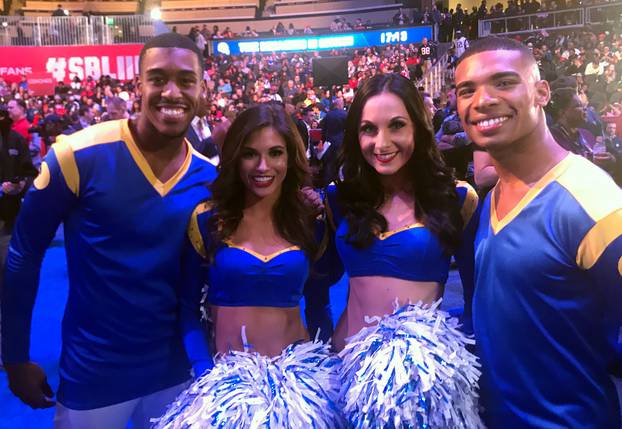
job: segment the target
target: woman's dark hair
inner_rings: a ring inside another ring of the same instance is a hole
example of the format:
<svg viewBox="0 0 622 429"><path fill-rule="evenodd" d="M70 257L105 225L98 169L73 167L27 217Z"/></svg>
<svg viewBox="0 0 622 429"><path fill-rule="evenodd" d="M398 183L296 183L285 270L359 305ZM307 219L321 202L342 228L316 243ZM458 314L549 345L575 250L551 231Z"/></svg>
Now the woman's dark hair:
<svg viewBox="0 0 622 429"><path fill-rule="evenodd" d="M384 202L386 196L378 173L363 157L359 142L359 129L364 106L370 98L383 93L390 93L400 97L414 125L415 133L415 145L413 155L404 167L408 172L415 200L415 211L419 220L438 237L444 249L449 253L455 250L460 242L463 225L456 188L455 180L449 168L444 164L436 143L431 124L425 112L421 95L410 81L397 74L376 75L366 80L355 96L347 117L343 146L339 162L342 167L342 179L337 184L339 201L349 225L348 241L358 248L366 247L372 243L375 233L386 231L388 226L385 218L378 210Z"/></svg>
<svg viewBox="0 0 622 429"><path fill-rule="evenodd" d="M315 236L314 217L314 208L305 203L301 196L301 187L311 184L311 177L302 140L292 120L282 107L276 104L257 104L240 113L230 126L225 138L218 168L218 176L211 186L214 214L211 218L209 228L212 238L209 252L212 256L217 247L234 233L242 220L245 203L245 186L240 177L239 169L241 156L245 145L253 133L270 126L285 140L288 159L288 168L282 187L281 194L273 210L273 220L281 237L304 250L311 259L315 259L318 252L318 244Z"/></svg>

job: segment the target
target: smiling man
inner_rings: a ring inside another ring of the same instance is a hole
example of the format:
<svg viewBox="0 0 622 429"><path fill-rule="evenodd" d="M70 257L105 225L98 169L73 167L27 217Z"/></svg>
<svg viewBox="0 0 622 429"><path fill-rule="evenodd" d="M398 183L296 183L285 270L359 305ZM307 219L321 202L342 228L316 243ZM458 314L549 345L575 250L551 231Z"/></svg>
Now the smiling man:
<svg viewBox="0 0 622 429"><path fill-rule="evenodd" d="M475 332L482 365L481 394L488 428L620 428L618 398L607 370L613 362L618 339L622 304L622 192L604 172L583 158L569 153L555 142L547 127L543 108L551 98L548 83L540 79L537 65L528 48L511 39L489 38L473 43L457 65L456 76L459 115L470 138L490 154L500 180L484 202L476 242L476 281L473 315Z"/></svg>
<svg viewBox="0 0 622 429"><path fill-rule="evenodd" d="M203 57L191 39L169 32L147 41L140 54L140 76L141 114L136 121L110 121L58 139L42 165L41 172L25 199L12 239L6 264L2 314L2 354L12 392L33 409L54 406L53 392L42 369L29 359L30 322L39 280L41 260L60 223L64 224L69 280L69 295L63 322L63 344L60 362L60 384L56 398L55 428L123 429L130 420L135 429L150 427L149 418L160 417L191 376L178 325L178 292L187 275L180 262L186 238L185 231L194 207L209 196L206 186L215 176L215 167L194 151L184 137L205 89L203 81Z"/></svg>

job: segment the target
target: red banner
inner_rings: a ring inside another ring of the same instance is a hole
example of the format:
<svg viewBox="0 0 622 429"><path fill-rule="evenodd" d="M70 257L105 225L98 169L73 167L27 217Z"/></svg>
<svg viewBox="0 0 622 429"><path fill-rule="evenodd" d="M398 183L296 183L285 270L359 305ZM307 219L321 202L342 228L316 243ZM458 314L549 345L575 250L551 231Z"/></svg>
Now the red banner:
<svg viewBox="0 0 622 429"><path fill-rule="evenodd" d="M21 47L0 47L0 76L9 82L19 82L22 75L33 75L39 77L46 74L55 80L69 82L77 75L81 80L89 76L98 79L103 75L108 75L115 79L124 80L132 80L138 73L138 59L142 44L132 44L130 45L69 46Z"/></svg>
<svg viewBox="0 0 622 429"><path fill-rule="evenodd" d="M27 74L28 87L29 91L32 91L32 94L36 96L43 96L47 95L54 94L54 90L57 80L56 82L50 73L44 73L34 72L28 75Z"/></svg>

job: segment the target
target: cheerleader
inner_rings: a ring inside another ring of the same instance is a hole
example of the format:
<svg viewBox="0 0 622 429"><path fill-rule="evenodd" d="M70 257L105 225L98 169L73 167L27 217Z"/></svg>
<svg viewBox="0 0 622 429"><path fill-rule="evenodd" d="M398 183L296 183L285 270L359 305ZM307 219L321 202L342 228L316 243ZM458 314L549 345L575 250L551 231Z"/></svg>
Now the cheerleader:
<svg viewBox="0 0 622 429"><path fill-rule="evenodd" d="M342 396L344 411L353 427L370 428L398 427L475 428L482 426L478 416L476 387L479 374L476 358L464 348L471 340L459 330L459 322L437 308L448 276L452 254L456 258L467 297L471 296L473 281L473 214L477 205L477 195L467 183L457 183L441 158L420 94L411 82L399 75L377 75L366 81L358 91L348 114L341 160L342 176L335 189L329 188L327 208L334 223L337 250L350 280L347 306L335 330L334 341L342 359ZM469 320L471 303L469 298L465 304L465 320Z"/></svg>
<svg viewBox="0 0 622 429"><path fill-rule="evenodd" d="M314 212L300 195L301 186L310 181L304 146L292 121L280 106L261 104L242 112L231 126L224 143L218 177L212 185L213 200L196 207L188 228L190 245L184 262L198 268L203 263L208 287L207 294L214 346L209 345L199 321L200 284L187 284L181 296L181 318L186 349L198 379L172 405L165 416L155 425L159 428L213 427L226 428L257 428L261 427L296 428L309 427L326 428L341 427L343 422L336 401L339 390L338 358L329 354L329 346L319 341L311 341L303 322L299 305L312 262L321 251L318 243ZM308 301L315 302L312 291L306 290ZM334 278L325 275L318 281L333 282ZM212 350L216 353L215 364L212 358Z"/></svg>

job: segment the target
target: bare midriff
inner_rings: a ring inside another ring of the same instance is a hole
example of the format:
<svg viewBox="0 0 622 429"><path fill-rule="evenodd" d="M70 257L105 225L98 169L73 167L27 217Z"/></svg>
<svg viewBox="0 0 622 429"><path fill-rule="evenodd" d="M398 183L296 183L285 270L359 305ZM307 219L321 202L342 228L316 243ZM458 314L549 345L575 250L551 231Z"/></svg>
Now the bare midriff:
<svg viewBox="0 0 622 429"><path fill-rule="evenodd" d="M299 307L286 308L280 307L242 307L210 306L215 335L216 352L225 353L233 350L240 351L245 349L241 333L244 326L249 351L257 352L263 355L272 357L278 355L289 345L301 340L308 340L308 335L302 321Z"/></svg>
<svg viewBox="0 0 622 429"><path fill-rule="evenodd" d="M396 301L399 306L420 302L427 304L431 304L439 298L441 293L441 285L436 282L424 282L412 281L389 277L372 276L350 278L349 295L346 308L339 321L335 330L333 341L337 350L341 350L345 345L345 339L357 333L364 327L374 324L365 322L365 317L381 316L394 313Z"/></svg>

